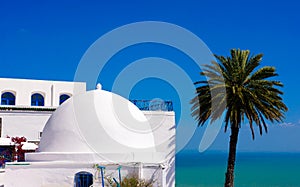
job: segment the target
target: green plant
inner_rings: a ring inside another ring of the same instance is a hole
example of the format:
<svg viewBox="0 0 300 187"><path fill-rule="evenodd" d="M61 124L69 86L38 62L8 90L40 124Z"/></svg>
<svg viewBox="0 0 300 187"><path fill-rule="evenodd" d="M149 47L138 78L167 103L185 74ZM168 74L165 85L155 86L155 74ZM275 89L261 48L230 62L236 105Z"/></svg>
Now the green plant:
<svg viewBox="0 0 300 187"><path fill-rule="evenodd" d="M140 179L138 175L135 171L134 173L132 173L123 178L122 179L120 186L123 187L153 187L155 180L151 179L148 180L144 179ZM117 185L114 180L113 173L107 174L104 169L103 172L105 184L105 186L113 187L117 187ZM96 178L98 175L100 171L99 166L99 164L94 164L92 167L97 170L94 176L96 180Z"/></svg>
<svg viewBox="0 0 300 187"><path fill-rule="evenodd" d="M154 181L150 179L151 180L140 179L138 175L136 174L129 174L129 175L122 179L121 183L121 187L153 187L153 185ZM113 187L117 187L117 185L115 184L112 185Z"/></svg>

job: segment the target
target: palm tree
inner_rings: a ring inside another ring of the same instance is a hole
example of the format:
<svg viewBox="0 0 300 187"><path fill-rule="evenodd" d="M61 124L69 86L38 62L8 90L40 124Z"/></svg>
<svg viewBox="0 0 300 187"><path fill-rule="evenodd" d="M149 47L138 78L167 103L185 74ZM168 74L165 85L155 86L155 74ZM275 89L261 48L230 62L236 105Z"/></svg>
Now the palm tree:
<svg viewBox="0 0 300 187"><path fill-rule="evenodd" d="M246 117L252 133L252 137L254 140L254 133L253 124L258 125L260 136L264 129L267 134L267 125L265 120L272 122L282 122L285 113L288 109L280 96L284 93L277 88L284 86L281 82L268 79L278 75L275 71L275 67L266 66L258 69L263 55L259 54L254 56L250 56L250 50L231 49L231 56L227 57L214 55L218 62L212 61L211 65L204 65L204 70L199 74L206 77L207 80L195 82L197 96L191 100L192 108L192 114L198 122L198 126L202 126L209 118L213 121L219 118L224 112L225 133L229 124L231 131L228 160L227 171L225 175L225 187L234 187L234 170L236 155L236 148L238 140L239 130Z"/></svg>

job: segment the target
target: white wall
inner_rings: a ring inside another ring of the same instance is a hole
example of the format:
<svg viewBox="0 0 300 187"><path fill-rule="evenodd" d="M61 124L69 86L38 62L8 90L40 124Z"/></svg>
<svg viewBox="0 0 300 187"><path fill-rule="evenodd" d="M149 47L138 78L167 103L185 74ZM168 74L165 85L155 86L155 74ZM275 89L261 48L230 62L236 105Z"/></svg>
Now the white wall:
<svg viewBox="0 0 300 187"><path fill-rule="evenodd" d="M5 168L5 172L2 177L4 178L3 182L6 187L22 186L39 187L64 187L64 186L68 187L73 186L74 182L74 177L77 172L84 171L88 171L94 175L94 187L101 187L101 174L98 179L98 171L94 168L92 163L68 162L38 162L36 163L27 163L30 165L13 165L13 163L9 163ZM153 187L166 187L166 185L162 184L162 170L159 165L143 165L141 169L139 163L128 163L126 164L121 164L121 173L122 179L129 174L138 173L143 176L142 179L149 179L153 176L154 182ZM118 180L118 176L117 165L109 165L97 163L105 167L105 176L108 177L109 176L114 177Z"/></svg>
<svg viewBox="0 0 300 187"><path fill-rule="evenodd" d="M143 111L144 114L148 120L151 126L155 142L157 152L164 152L170 155L170 159L175 153L175 114L173 111Z"/></svg>
<svg viewBox="0 0 300 187"><path fill-rule="evenodd" d="M176 145L175 138L176 134L175 117L175 112L171 111L143 111L146 117L149 121L152 128L154 138L156 146L156 151L159 152L163 152L165 155L166 161L165 159L165 164L166 168L163 171L162 182L163 186L170 187L174 187L175 185L175 151Z"/></svg>
<svg viewBox="0 0 300 187"><path fill-rule="evenodd" d="M16 98L16 106L31 106L31 95L34 93L39 93L44 96L44 100L45 106L59 106L59 96L62 94L74 95L86 92L86 83L80 82L74 82L54 81L38 80L16 79L0 78L0 92L1 94L5 92L11 92L15 94Z"/></svg>
<svg viewBox="0 0 300 187"><path fill-rule="evenodd" d="M20 136L18 137L23 136L27 138L27 140L32 141L39 141L39 132L42 132L43 129L52 112L26 112L0 111L0 118L2 118L2 130L1 137L5 137L7 135L11 137Z"/></svg>

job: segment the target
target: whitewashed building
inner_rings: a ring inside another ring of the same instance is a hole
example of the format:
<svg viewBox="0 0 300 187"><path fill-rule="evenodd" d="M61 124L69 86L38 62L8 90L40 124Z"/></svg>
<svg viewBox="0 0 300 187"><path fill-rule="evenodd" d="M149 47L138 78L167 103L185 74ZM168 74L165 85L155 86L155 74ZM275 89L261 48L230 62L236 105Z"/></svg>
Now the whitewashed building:
<svg viewBox="0 0 300 187"><path fill-rule="evenodd" d="M116 167L122 166L121 173L123 177L133 172L137 173L139 177L154 181L153 186L171 187L175 186L175 113L168 103L154 102L146 102L130 101L116 94L99 89L87 92L85 83L7 79L1 79L5 84L0 83L1 97L0 116L1 122L1 136L25 136L30 141L40 141L39 148L36 153L26 153L26 162L20 165L15 163L6 163L5 173L0 173L0 177L6 187L13 186L72 186L74 181L74 174L80 170L88 171L94 174L94 186L103 186L99 174L99 170L97 175L95 165L106 167L106 172L116 176ZM62 95L73 96L67 100L61 97Z"/></svg>
<svg viewBox="0 0 300 187"><path fill-rule="evenodd" d="M29 141L38 142L41 136L44 126L51 115L56 108L58 106L70 97L77 94L81 94L86 92L86 83L80 82L53 81L39 80L17 79L0 78L0 91L1 95L0 116L0 137L13 136L25 136Z"/></svg>

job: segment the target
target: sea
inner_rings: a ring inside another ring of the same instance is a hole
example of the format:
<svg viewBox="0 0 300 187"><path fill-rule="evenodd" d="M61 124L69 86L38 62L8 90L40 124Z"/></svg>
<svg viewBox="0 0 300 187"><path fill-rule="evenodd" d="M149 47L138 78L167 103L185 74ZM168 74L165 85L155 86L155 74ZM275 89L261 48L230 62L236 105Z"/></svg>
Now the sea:
<svg viewBox="0 0 300 187"><path fill-rule="evenodd" d="M235 172L235 187L300 187L300 153L288 153L268 152L264 153L260 152L238 152L237 154ZM214 151L201 153L194 151L187 151L176 154L176 187L220 187L224 186L225 175L227 164L227 159L228 153Z"/></svg>

